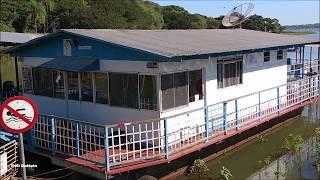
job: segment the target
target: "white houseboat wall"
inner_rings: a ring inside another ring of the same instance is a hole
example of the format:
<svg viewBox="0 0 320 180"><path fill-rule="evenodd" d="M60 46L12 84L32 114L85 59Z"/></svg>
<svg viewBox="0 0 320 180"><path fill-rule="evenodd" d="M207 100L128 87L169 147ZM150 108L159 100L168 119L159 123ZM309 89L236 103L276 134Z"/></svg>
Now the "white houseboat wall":
<svg viewBox="0 0 320 180"><path fill-rule="evenodd" d="M303 101L297 89L305 86L303 81L295 82L290 86L287 85L287 48L300 47L317 41L294 38L268 33L244 30L211 30L173 31L167 30L153 31L87 30L63 30L6 51L21 58L23 62L23 87L24 95L30 97L37 103L40 113L68 119L75 119L87 123L100 124L90 137L99 138L99 142L94 142L95 147L92 152L96 150L99 154L88 154L92 151L77 145L78 152L63 152L88 160L92 156L98 156L98 159L104 158L106 164L107 170L124 162L153 158L164 155L167 157L171 154L196 143L207 140L212 136L223 134L257 120ZM62 124L74 132L79 130L78 123L74 131L74 125ZM228 39L224 33L241 39ZM210 38L203 44L203 34ZM314 79L314 88L319 84L319 79ZM43 142L47 140L36 137L36 142ZM317 95L303 91L310 97ZM274 38L270 45L268 42L269 38ZM216 45L225 38L226 42ZM79 131L89 132L91 128ZM201 39L193 43L193 38ZM45 145L49 150L52 145ZM246 42L243 37L249 38ZM42 133L38 128L36 132ZM121 151L124 146L126 151Z"/></svg>

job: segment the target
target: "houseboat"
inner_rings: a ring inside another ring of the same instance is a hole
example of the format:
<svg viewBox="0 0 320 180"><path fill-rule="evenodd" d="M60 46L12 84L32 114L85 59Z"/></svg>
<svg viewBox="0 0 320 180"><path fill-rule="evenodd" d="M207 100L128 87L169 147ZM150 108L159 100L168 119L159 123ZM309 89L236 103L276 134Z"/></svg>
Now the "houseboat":
<svg viewBox="0 0 320 180"><path fill-rule="evenodd" d="M306 39L299 37L240 29L188 30L120 30L98 29L63 29L14 47L4 52L19 58L23 65L23 94L36 102L40 112L38 122L28 134L30 142L26 142L30 151L50 157L53 163L63 166L72 166L76 170L102 179L117 174L170 162L246 130L296 110L317 99L319 95L319 57L313 59L313 74L305 73L302 65L294 75L296 79L288 81L287 49L304 49L305 45L320 43L319 40ZM300 55L299 61L304 65L305 57Z"/></svg>

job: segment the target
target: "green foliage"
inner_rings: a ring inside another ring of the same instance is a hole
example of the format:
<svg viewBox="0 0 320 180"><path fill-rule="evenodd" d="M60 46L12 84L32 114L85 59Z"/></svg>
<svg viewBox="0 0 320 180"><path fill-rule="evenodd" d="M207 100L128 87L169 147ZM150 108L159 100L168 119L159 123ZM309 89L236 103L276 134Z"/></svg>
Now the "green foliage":
<svg viewBox="0 0 320 180"><path fill-rule="evenodd" d="M192 14L183 8L178 6L161 6L153 2L141 0L64 0L1 0L0 23L0 27L2 31L31 32L44 33L53 32L58 29L71 28L86 28L117 29L207 29L224 28L221 23L223 17L215 18L205 16L198 14ZM281 32L283 28L280 25L277 19L264 18L261 16L254 15L243 24L243 28L271 32Z"/></svg>
<svg viewBox="0 0 320 180"><path fill-rule="evenodd" d="M195 179L199 179L198 180L202 179L206 179L208 178L208 174L209 170L204 161L200 159L196 159L198 160L195 160L193 164L190 168L188 175L189 176Z"/></svg>
<svg viewBox="0 0 320 180"><path fill-rule="evenodd" d="M299 154L300 153L303 146L303 141L304 141L301 135L297 135L289 134L289 136L285 138L283 148L287 149L288 150L293 150L295 153Z"/></svg>
<svg viewBox="0 0 320 180"><path fill-rule="evenodd" d="M232 174L231 173L227 168L223 166L220 172L221 177L225 180L230 180L232 178Z"/></svg>

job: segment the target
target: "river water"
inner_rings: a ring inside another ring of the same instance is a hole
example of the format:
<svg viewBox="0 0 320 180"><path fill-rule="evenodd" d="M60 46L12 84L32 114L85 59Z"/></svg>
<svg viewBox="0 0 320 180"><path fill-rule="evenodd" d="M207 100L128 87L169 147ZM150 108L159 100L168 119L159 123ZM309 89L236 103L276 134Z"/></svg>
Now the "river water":
<svg viewBox="0 0 320 180"><path fill-rule="evenodd" d="M217 179L221 178L220 172L223 166L227 168L232 175L232 179L240 180L245 179L259 180L262 179L320 179L320 175L313 163L317 160L316 142L314 136L314 132L316 128L320 127L320 104L313 104L305 107L302 115L289 120L289 122L284 126L274 130L265 135L260 136L254 140L239 147L213 160L207 162L206 164L209 169L208 179ZM285 140L291 134L294 136L301 135L304 141L302 149L299 154L284 148ZM191 179L188 176L178 177L177 179ZM297 159L301 160L297 164Z"/></svg>

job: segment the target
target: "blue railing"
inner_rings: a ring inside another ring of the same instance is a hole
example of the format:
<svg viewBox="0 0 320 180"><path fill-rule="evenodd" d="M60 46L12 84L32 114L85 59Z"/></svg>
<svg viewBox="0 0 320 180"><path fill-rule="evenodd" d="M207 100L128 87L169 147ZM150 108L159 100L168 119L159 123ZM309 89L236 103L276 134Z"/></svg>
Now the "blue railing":
<svg viewBox="0 0 320 180"><path fill-rule="evenodd" d="M232 99L222 102L195 109L168 117L158 119L106 126L49 115L39 115L39 120L30 133L30 148L48 150L54 155L57 153L72 156L105 166L109 170L114 167L132 162L149 159L169 158L171 155L195 145L226 134L231 131L236 131L248 124L259 121L266 117L302 103L306 100L319 96L319 75L317 75L291 82L287 84Z"/></svg>

